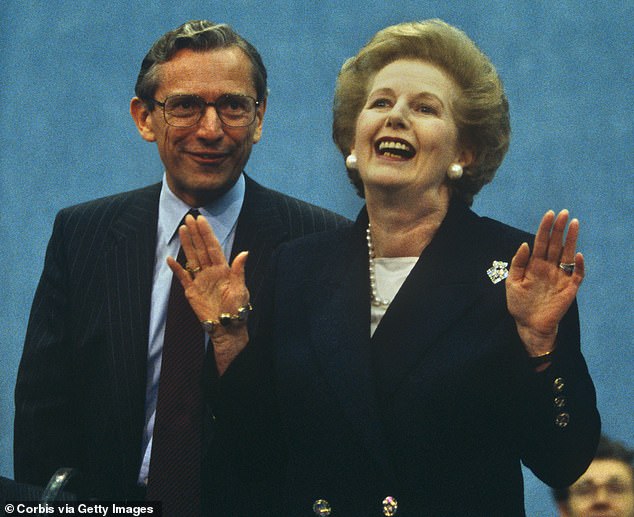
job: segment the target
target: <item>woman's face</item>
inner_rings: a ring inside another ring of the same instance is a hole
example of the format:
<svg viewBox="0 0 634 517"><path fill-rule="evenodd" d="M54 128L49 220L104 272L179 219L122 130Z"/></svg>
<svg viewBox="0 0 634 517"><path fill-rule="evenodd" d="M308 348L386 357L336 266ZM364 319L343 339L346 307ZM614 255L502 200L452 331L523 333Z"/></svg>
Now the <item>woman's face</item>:
<svg viewBox="0 0 634 517"><path fill-rule="evenodd" d="M458 132L451 109L451 101L459 91L452 79L436 66L428 62L410 59L401 59L387 65L377 73L370 85L368 97L357 120L353 151L356 155L360 176L367 194L372 189L389 189L399 191L416 189L416 194L449 196L447 169L453 163L459 163L464 166L470 164L471 154L458 148Z"/></svg>

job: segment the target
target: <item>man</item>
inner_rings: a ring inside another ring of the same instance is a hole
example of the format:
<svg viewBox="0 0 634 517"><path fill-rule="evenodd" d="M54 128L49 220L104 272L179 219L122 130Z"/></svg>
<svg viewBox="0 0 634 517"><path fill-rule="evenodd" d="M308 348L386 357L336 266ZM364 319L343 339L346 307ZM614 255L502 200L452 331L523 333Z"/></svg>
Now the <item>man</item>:
<svg viewBox="0 0 634 517"><path fill-rule="evenodd" d="M16 480L43 486L58 467L77 467L84 480L89 497L136 500L146 498L145 488L159 472L150 470L158 407L163 348L172 276L165 258L177 256L180 245L177 229L187 212L194 207L211 222L228 260L244 249L249 251L245 277L254 311L249 321L249 332L256 332L259 294L270 257L278 243L347 223L343 217L262 187L243 173L253 145L260 140L267 100L266 70L256 49L228 26L193 20L157 39L143 61L129 109L143 140L156 143L165 171L162 183L61 210L57 217L47 251L43 273L34 299L16 386L14 462ZM255 498L258 479L248 461L234 465L234 450L242 445L231 439L232 429L208 408L203 419L203 497L217 515L238 515L242 498L241 482ZM205 373L193 383L214 385L215 365L213 346L206 340ZM166 465L181 459L168 448ZM194 471L186 465L184 476ZM181 475L169 474L176 481Z"/></svg>
<svg viewBox="0 0 634 517"><path fill-rule="evenodd" d="M584 474L569 488L554 490L553 492L561 517L591 517L598 516L621 517L634 517L634 450L628 449L622 444L602 436L594 459Z"/></svg>

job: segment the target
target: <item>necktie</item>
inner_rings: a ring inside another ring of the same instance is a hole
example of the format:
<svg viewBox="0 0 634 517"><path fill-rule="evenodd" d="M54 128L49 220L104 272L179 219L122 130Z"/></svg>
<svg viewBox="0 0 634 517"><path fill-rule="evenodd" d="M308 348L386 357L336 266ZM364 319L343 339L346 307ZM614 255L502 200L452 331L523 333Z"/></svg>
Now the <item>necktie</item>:
<svg viewBox="0 0 634 517"><path fill-rule="evenodd" d="M202 391L202 370L204 358L204 332L185 295L179 280L174 275L171 285L167 311L157 405L153 435L148 487L146 499L152 501L162 501L163 517L199 517L201 512L200 497L201 454L203 402ZM184 252L181 247L176 260L184 267L185 261ZM195 218L198 214L198 210L189 210Z"/></svg>

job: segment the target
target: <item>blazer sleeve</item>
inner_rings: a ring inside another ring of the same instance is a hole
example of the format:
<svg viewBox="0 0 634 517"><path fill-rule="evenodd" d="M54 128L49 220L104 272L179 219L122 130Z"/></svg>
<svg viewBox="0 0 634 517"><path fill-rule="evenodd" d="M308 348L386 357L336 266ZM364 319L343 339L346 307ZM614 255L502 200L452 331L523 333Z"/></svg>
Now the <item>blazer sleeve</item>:
<svg viewBox="0 0 634 517"><path fill-rule="evenodd" d="M52 235L48 245L43 272L32 305L21 362L19 366L15 392L14 467L16 481L44 486L57 468L77 466L76 450L72 445L79 443L76 434L77 424L73 421L74 383L71 365L73 361L67 327L69 304L67 262L64 245L64 223L61 212L56 218Z"/></svg>
<svg viewBox="0 0 634 517"><path fill-rule="evenodd" d="M280 419L275 389L275 366L273 358L273 333L272 310L273 304L271 276L266 275L258 305L254 307L254 314L267 324L258 326L257 336L253 337L221 377L214 376L213 381L209 383L209 406L213 414L214 442L223 448L221 458L228 456L230 465L224 479L214 481L216 486L224 486L225 494L230 494L232 515L258 515L264 517L271 517L285 514L277 505L281 501L282 479L287 456L287 447ZM213 450L210 456L212 464L216 454Z"/></svg>
<svg viewBox="0 0 634 517"><path fill-rule="evenodd" d="M521 438L522 457L524 464L532 470L538 478L553 487L569 486L584 472L593 459L600 433L600 419L596 404L596 393L586 363L580 351L580 340L578 311L576 301L561 322L559 327L556 351L552 364L542 372L536 373L528 363L525 374L521 379L521 395L518 433Z"/></svg>

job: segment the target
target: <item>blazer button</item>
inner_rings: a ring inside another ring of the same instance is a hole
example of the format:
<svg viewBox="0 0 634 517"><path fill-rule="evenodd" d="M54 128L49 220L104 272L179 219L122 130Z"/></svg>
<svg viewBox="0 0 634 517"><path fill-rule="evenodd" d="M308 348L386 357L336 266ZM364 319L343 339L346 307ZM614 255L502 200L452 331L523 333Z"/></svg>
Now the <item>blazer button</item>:
<svg viewBox="0 0 634 517"><path fill-rule="evenodd" d="M559 377L554 380L553 385L553 391L556 393L560 393L564 390L565 386L565 382L563 378Z"/></svg>
<svg viewBox="0 0 634 517"><path fill-rule="evenodd" d="M382 503L383 511L383 515L387 517L391 517L396 515L398 506L397 500L393 497L389 496L384 499Z"/></svg>
<svg viewBox="0 0 634 517"><path fill-rule="evenodd" d="M566 401L565 397L561 396L558 396L554 398L554 406L557 408L561 408L565 407L566 403Z"/></svg>
<svg viewBox="0 0 634 517"><path fill-rule="evenodd" d="M317 516L322 516L326 517L331 515L331 507L328 501L323 499L319 499L314 502L312 507L313 513Z"/></svg>
<svg viewBox="0 0 634 517"><path fill-rule="evenodd" d="M555 418L555 423L558 427L563 429L564 428L568 425L570 420L570 416L569 413L563 412L558 414Z"/></svg>

